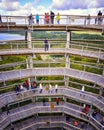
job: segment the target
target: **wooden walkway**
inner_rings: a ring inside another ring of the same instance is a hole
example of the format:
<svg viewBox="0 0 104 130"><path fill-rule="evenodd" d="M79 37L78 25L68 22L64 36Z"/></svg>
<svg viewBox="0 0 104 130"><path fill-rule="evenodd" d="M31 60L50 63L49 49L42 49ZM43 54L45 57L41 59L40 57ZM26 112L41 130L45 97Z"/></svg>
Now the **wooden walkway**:
<svg viewBox="0 0 104 130"><path fill-rule="evenodd" d="M55 24L51 24L50 20L48 25L44 21L44 17L45 17L44 15L40 15L39 18L40 18L38 26L35 21L36 21L35 17L37 16L33 15L34 23L30 25L29 24L29 17L27 16L8 16L4 15L4 17L2 14L2 23L0 25L0 29L1 33L3 31L27 31L29 29L35 31L95 31L103 33L102 32L103 26L103 22L102 25L95 24L95 20L96 16L90 16L90 26L87 22L87 18L88 16L73 15L69 15L63 14L65 15L61 15L60 24L57 24L57 21L55 16L54 23ZM104 18L102 15L102 19ZM15 24L12 24L13 23Z"/></svg>
<svg viewBox="0 0 104 130"><path fill-rule="evenodd" d="M68 88L62 87L60 88L58 88L58 92L56 94L55 91L54 87L52 93L47 93L45 89L43 87L43 93L41 94L38 92L40 91L38 88L38 91L34 93L32 89L30 90L25 91L21 94L17 96L16 93L12 92L10 94L8 93L2 94L0 97L0 108L1 108L7 104L12 104L16 102L19 102L23 100L32 99L36 97L37 96L44 96L46 97L51 96L55 97L53 96L57 97L55 96L61 96L59 95L63 96L73 99L83 102L87 104L90 104L95 106L101 110L103 113L104 111L104 97L99 98L101 99L97 98L100 97L96 94L91 93L87 92L84 93L85 97L83 99L83 94L81 97L82 92L80 90L78 91L77 89L73 89L69 87Z"/></svg>
<svg viewBox="0 0 104 130"><path fill-rule="evenodd" d="M37 24L29 26L27 23L27 25L23 24L25 25L21 24L17 25L16 22L15 24L11 25L13 24L6 24L8 25L2 24L0 26L0 32L5 31L27 31L28 29L34 31L90 31L94 32L94 31L103 33L102 32L102 30L103 26L99 26L95 25L86 26L82 24L83 25L71 25L67 24L55 25L35 25Z"/></svg>
<svg viewBox="0 0 104 130"><path fill-rule="evenodd" d="M28 117L38 113L64 113L74 117L79 118L91 124L92 126L92 123L94 127L98 130L102 130L102 128L104 128L100 123L101 119L101 117L99 114L97 117L98 120L94 119L90 114L93 112L91 111L90 110L88 115L87 115L83 113L82 112L82 108L71 104L69 103L61 103L60 101L60 105L56 105L56 103L54 103L54 109L51 110L50 107L50 103L48 102L47 101L45 106L44 107L42 103L38 103L26 105L22 107L17 108L12 110L10 110L10 114L7 115L5 112L1 115L0 119L1 121L0 120L1 129L3 129L12 122ZM90 119L90 123L89 121Z"/></svg>
<svg viewBox="0 0 104 130"><path fill-rule="evenodd" d="M19 49L15 49L5 50L7 49L3 50L1 48L0 52L0 56L16 55L26 55L41 54L59 54L57 55L62 54L60 55L65 54L75 55L77 56L90 57L98 59L104 60L104 50L100 52L99 50L97 51L82 50L78 49L72 49L74 48L67 49L63 48L65 49L58 49L60 48L54 49L48 49L50 50L45 52L43 48L39 48L27 49L28 48L23 49L17 48Z"/></svg>
<svg viewBox="0 0 104 130"><path fill-rule="evenodd" d="M47 97L50 96L54 97L59 96L64 96L68 98L75 99L79 101L83 102L87 104L90 104L95 106L103 112L104 112L104 98L102 97L101 96L100 100L96 94L89 93L87 92L86 91L84 95L85 95L84 99L83 96L80 90L78 92L76 89L74 90L70 88L71 89L67 88L59 88L57 93L55 93L55 91L54 87L52 93L48 93L44 90L46 89L43 89L43 93L41 94L38 92L41 90L39 90L35 93L34 94L33 90L24 91L23 93L17 96L16 93L12 92L14 93L9 94L5 93L6 94L1 95L0 100L0 106L1 108L7 104L11 104L11 105L22 101L23 100L32 99L36 97L36 96L40 97L38 96L42 97L40 96L44 97L43 96Z"/></svg>
<svg viewBox="0 0 104 130"><path fill-rule="evenodd" d="M75 78L88 81L92 82L102 87L104 87L104 77L100 75L90 73L78 70L71 69L59 68L35 68L33 69L29 69L17 70L2 72L0 74L0 82L8 81L18 79L31 77L38 76L57 76L59 75L64 76L64 75Z"/></svg>
<svg viewBox="0 0 104 130"><path fill-rule="evenodd" d="M33 118L29 119L26 120L21 122L22 123L17 123L12 126L16 129L14 130L28 130L32 129L30 130L35 130L41 127L41 128L45 127L43 128L47 128L51 130L60 130L61 128L65 128L65 130L71 130L75 129L78 130L82 130L82 126L83 128L83 130L89 130L90 127L90 130L93 130L94 128L90 126L92 125L88 124L87 124L83 122L79 121L77 122L79 123L77 127L73 125L73 123L75 120L70 117L70 120L66 120L66 116L65 115L63 116L47 116L49 117L45 116L40 117L38 116L34 116ZM4 130L10 130L11 127L9 127ZM57 127L59 128L56 128Z"/></svg>

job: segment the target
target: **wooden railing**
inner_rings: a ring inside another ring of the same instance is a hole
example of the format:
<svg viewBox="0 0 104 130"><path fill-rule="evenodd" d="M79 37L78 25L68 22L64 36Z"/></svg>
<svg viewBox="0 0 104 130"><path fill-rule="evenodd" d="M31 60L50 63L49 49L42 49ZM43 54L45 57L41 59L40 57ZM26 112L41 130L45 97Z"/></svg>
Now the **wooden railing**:
<svg viewBox="0 0 104 130"><path fill-rule="evenodd" d="M67 122L65 119L65 115L64 117L62 116L57 117L59 116L53 116L55 117L49 116L51 117L38 117L33 119L33 121L32 121L28 124L22 123L22 127L20 126L17 127L21 130L24 130L34 129L43 128L49 128L50 130L51 127L56 128L66 128L68 130L72 130L74 128L77 130L81 130L80 126L77 127L73 125L73 122ZM15 128L18 128L14 126L16 125L11 125ZM79 123L81 124L80 121ZM91 127L90 125L89 128Z"/></svg>
<svg viewBox="0 0 104 130"><path fill-rule="evenodd" d="M41 96L39 97L44 96L58 96L60 95L70 98L80 101L81 99L81 101L95 106L101 110L102 111L104 111L104 97L99 98L101 99L96 98L99 97L95 94L90 93L86 92L84 93L85 97L86 98L82 98L81 93L82 95L81 90L71 89L70 87L70 90L68 86L68 88L63 87L59 87L58 90L57 94L55 91L55 90L54 86L51 91L52 91L51 93L46 91L45 87L44 86L43 91L44 92L40 93L40 89L39 88L35 90L37 91L34 94L34 89L26 90L25 89L22 93L20 92L19 91L18 96L17 94L13 92L9 94L4 94L0 96L0 108L4 107L7 104L13 104L13 102L18 102L22 100L36 98L34 97L38 96L36 97Z"/></svg>
<svg viewBox="0 0 104 130"><path fill-rule="evenodd" d="M2 130L4 128L12 122L14 122L21 119L31 116L35 114L42 113L50 113L48 114L53 113L63 113L79 118L85 121L91 123L89 124L93 124L94 127L98 130L102 130L104 127L96 120L92 118L94 117L84 114L86 113L83 113L78 110L77 110L70 108L70 104L69 107L67 103L67 107L65 104L56 106L55 104L54 109L51 109L49 105L47 106L48 105L44 106L35 104L35 106L30 108L27 107L27 108L20 110L14 113L10 113L7 117L6 115L4 119L0 121L0 123L2 127L1 126ZM9 118L9 122L8 120Z"/></svg>
<svg viewBox="0 0 104 130"><path fill-rule="evenodd" d="M58 68L63 67L65 67L66 62L64 61L66 60L52 60L42 61L38 60L40 61L26 62L19 62L15 63L7 64L0 65L0 72L4 71L17 70L18 65L20 67L22 68L20 69L26 69L27 67L27 63L28 65L32 63L33 64L33 68L39 68L43 67L41 68L45 67L43 68L49 67L47 68L56 67L54 68L60 67ZM73 66L76 66L77 64L77 68L79 66L81 67L80 70L84 71L89 72L88 69L90 69L90 72L93 73L99 74L102 75L103 73L103 64L94 64L90 65L90 62L88 66L88 63L84 63L73 61L71 61L70 64L69 68L78 69Z"/></svg>
<svg viewBox="0 0 104 130"><path fill-rule="evenodd" d="M104 87L104 77L100 75L95 74L86 72L73 69L69 68L62 67L58 68L41 68L43 67L39 68L25 69L17 70L2 72L0 74L0 82L4 82L6 81L19 79L23 78L27 78L37 76L47 76L45 75L50 76L50 75L53 76L59 76L57 75L63 76L67 76L77 78L81 80L84 80L92 82L102 87Z"/></svg>
<svg viewBox="0 0 104 130"><path fill-rule="evenodd" d="M63 116L50 116L46 117L48 116L40 117L35 117L37 118L32 120L35 120L29 124L30 125L26 124L28 125L24 124L24 127L20 129L23 130L31 128L36 128L36 123L37 124L39 124L37 126L40 126L42 122L43 124L44 122L45 127L44 125L44 128L49 127L50 128L51 127L55 127L56 126L57 128L57 126L61 128L65 128L69 130L72 130L74 127L76 130L79 129L81 130L80 126L81 127L81 123L79 120L79 126L77 127L76 127L73 125L74 119L70 119L70 121L68 121L66 120L66 116L65 115ZM54 126L55 122L57 124ZM91 127L90 125L89 128Z"/></svg>
<svg viewBox="0 0 104 130"><path fill-rule="evenodd" d="M71 41L70 43L70 47L68 48L74 48L84 50L94 51L96 52L98 50L102 50L100 51L104 52L104 48L102 44L97 45L99 44L90 43L92 42L88 43L81 42L79 43L80 42L75 42ZM0 43L0 50L7 49L12 49L10 50L14 49L18 49L17 50L21 48L28 48L28 42L26 41L0 41L1 45ZM49 40L49 48L57 48L61 49L62 48L67 48L65 47L66 45L66 41L64 40L65 41L57 40L52 41L54 40ZM38 41L32 41L31 46L31 48L44 48L44 39L42 39ZM97 46L99 47L94 47Z"/></svg>
<svg viewBox="0 0 104 130"><path fill-rule="evenodd" d="M75 52L77 52L78 54L83 56L84 55L88 56L89 58L91 54L91 58L92 57L100 59L104 59L104 49L102 48L96 47L85 45L79 45L72 43L70 44L70 48L65 48L65 43L49 43L49 51L47 52L54 53L59 53L57 52L65 53L70 53L71 50L71 53L76 54ZM28 44L26 43L11 43L13 42L6 44L1 44L0 47L0 51L1 49L0 55L5 55L10 53L11 54L13 50L14 55L15 54L21 54L24 48L26 50L27 49L26 53L34 53L35 50L35 53L45 53L44 48L43 40L41 43L37 43L33 42L31 45L31 49L30 47L28 51ZM25 50L24 52L25 55Z"/></svg>
<svg viewBox="0 0 104 130"><path fill-rule="evenodd" d="M87 18L89 16L74 15L60 15L61 20L60 18L60 24L67 24L65 25L70 24L74 25L72 24L77 25L91 25L89 24L93 25L96 24L95 21L96 16L90 16L90 21L91 22L87 22L89 21ZM10 22L16 22L16 24L28 25L29 23L29 16L8 16L2 15L2 22L7 22L7 24ZM40 17L39 22L40 25L45 24L44 19L45 16L43 15L38 16ZM33 22L34 20L33 24L36 24L36 19L34 14L33 17ZM54 24L58 24L56 19L56 15L54 19ZM104 16L102 16L102 20L104 17ZM49 19L49 23L50 25L50 21Z"/></svg>

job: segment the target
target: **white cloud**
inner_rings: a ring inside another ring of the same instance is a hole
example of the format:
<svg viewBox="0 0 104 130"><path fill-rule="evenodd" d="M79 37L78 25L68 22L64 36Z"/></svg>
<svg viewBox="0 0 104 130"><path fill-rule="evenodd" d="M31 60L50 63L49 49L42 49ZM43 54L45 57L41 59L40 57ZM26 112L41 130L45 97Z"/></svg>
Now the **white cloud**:
<svg viewBox="0 0 104 130"><path fill-rule="evenodd" d="M64 9L62 10L71 9L84 9L93 8L104 7L104 0L83 0L85 1L81 0L53 0L52 7L52 8L59 9Z"/></svg>
<svg viewBox="0 0 104 130"><path fill-rule="evenodd" d="M20 6L18 0L2 0L0 4L0 8L1 8L7 11L13 11L18 10Z"/></svg>
<svg viewBox="0 0 104 130"><path fill-rule="evenodd" d="M81 0L53 0L49 7L47 8L46 8L42 5L41 4L40 0L34 0L33 4L32 2L28 2L23 5L21 5L20 0L2 0L2 1L0 0L0 13L6 15L29 15L30 13L34 14L38 13L39 14L44 14L46 12L50 12L50 10L53 10L57 15L57 12L60 12L60 14L78 15L85 15L89 14L93 15L97 15L98 10L102 10L103 13L104 9L104 0L83 0L85 1Z"/></svg>

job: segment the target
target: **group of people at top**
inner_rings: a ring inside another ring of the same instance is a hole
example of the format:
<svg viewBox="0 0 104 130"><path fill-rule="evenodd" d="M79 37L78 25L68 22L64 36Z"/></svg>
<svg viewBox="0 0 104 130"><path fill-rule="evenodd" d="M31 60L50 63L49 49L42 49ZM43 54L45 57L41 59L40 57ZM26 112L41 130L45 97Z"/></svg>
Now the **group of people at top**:
<svg viewBox="0 0 104 130"><path fill-rule="evenodd" d="M101 11L100 9L96 17L95 18L95 26L96 24L101 25L103 21L103 17L101 16L103 16ZM90 25L91 18L90 13L87 17L87 25Z"/></svg>
<svg viewBox="0 0 104 130"><path fill-rule="evenodd" d="M44 22L46 24L54 24L55 13L52 11L51 10L49 15L49 13L45 13ZM58 13L56 17L57 23L58 25L60 22L60 14Z"/></svg>
<svg viewBox="0 0 104 130"><path fill-rule="evenodd" d="M52 11L49 12L51 13L45 13L44 18L44 24L54 24L55 13ZM34 23L34 19L32 14L30 14L28 18L29 20L29 25L32 25ZM57 25L58 24L60 24L60 16L59 12L56 16ZM35 15L36 23L37 24L39 24L39 20L40 20L39 14L37 14Z"/></svg>
<svg viewBox="0 0 104 130"><path fill-rule="evenodd" d="M51 11L49 12L51 13L45 13L44 18L44 24L54 24L54 17L55 19L56 18L57 23L58 24L60 24L60 15L58 12L57 14L55 18L55 12ZM103 16L101 11L100 9L97 15L97 17L95 17L95 24L101 25L103 21L103 17L101 16ZM32 12L28 17L29 25L32 25L34 22L34 18L32 14ZM85 25L86 23L86 19L87 21L87 25L90 25L91 18L90 13L85 20ZM36 24L40 24L39 23L40 18L38 14L35 15L36 23ZM2 23L2 18L0 14L0 23Z"/></svg>
<svg viewBox="0 0 104 130"><path fill-rule="evenodd" d="M60 15L58 12L56 16L55 17L55 13L52 11L49 12L51 13L45 13L44 18L44 24L54 24L54 19L56 19L58 25L59 23L60 25ZM95 18L95 24L101 25L103 21L103 17L101 16L103 16L101 11L100 9L96 17ZM86 23L87 20L87 25L90 25L91 18L90 14L86 17L85 21L85 25ZM32 25L30 24L34 23L34 19L32 15L32 13L29 17L29 24ZM36 23L36 24L40 24L39 23L40 18L38 14L35 15Z"/></svg>
<svg viewBox="0 0 104 130"><path fill-rule="evenodd" d="M48 23L54 24L54 19L55 15L54 12L50 11L50 15L49 13L45 13L44 20L44 24L50 24Z"/></svg>

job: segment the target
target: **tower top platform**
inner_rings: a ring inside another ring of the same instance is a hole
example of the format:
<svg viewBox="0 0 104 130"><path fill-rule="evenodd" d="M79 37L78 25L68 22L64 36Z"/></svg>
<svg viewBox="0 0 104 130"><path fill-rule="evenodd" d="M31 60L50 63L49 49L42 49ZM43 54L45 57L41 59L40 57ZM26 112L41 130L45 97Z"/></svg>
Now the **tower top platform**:
<svg viewBox="0 0 104 130"><path fill-rule="evenodd" d="M30 22L29 16L2 16L2 22L0 24L0 32L5 31L24 31L28 30L37 31L95 31L103 33L104 31L103 18L104 16L102 16L102 21L99 25L99 22L95 23L95 20L96 16L90 16L90 19L86 18L89 16L70 15L60 15L60 21L61 22L57 23L57 20L55 15L54 21L52 24L49 16L49 21L47 24L45 21L45 17L44 15L40 15L39 18L39 22L37 25L36 19L34 14L33 17L32 22Z"/></svg>

